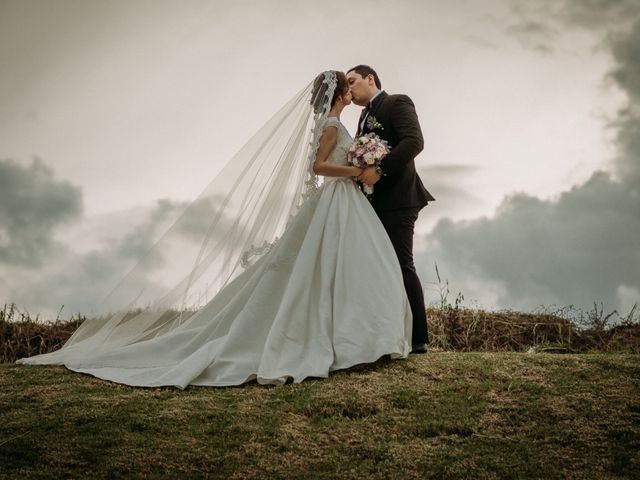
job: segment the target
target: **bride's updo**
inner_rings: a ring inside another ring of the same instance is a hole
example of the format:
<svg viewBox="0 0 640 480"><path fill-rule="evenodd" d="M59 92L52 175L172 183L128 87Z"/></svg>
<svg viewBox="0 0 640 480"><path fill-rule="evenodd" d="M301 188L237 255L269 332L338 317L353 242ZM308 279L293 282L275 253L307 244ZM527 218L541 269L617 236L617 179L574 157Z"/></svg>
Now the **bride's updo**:
<svg viewBox="0 0 640 480"><path fill-rule="evenodd" d="M325 102L325 96L327 92L328 85L326 81L325 71L317 76L314 82L311 98L311 104L313 107L315 113L319 113L322 109ZM336 78L336 87L330 103L330 108L334 106L338 98L346 93L348 89L348 85L345 73L340 71L329 71L334 73Z"/></svg>

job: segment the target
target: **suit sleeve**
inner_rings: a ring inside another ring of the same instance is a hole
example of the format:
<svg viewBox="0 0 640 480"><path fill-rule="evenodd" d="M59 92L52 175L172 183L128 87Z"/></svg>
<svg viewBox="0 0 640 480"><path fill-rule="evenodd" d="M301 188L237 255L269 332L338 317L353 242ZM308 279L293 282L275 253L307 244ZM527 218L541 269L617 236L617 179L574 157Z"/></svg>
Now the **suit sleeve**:
<svg viewBox="0 0 640 480"><path fill-rule="evenodd" d="M384 174L388 176L392 176L401 172L407 165L412 160L424 149L424 142L415 107L411 99L405 95L400 95L396 100L395 104L392 108L390 115L392 124L398 138L398 142L392 149L388 155L381 161L380 166Z"/></svg>

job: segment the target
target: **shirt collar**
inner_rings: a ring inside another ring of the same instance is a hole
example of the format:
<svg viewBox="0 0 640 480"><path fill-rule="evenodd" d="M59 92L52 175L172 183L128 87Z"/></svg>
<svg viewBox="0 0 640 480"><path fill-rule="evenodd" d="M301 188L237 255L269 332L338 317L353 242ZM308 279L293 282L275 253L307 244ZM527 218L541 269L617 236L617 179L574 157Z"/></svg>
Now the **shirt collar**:
<svg viewBox="0 0 640 480"><path fill-rule="evenodd" d="M373 104L373 101L385 90L379 90L371 99L369 102L368 107L371 108Z"/></svg>

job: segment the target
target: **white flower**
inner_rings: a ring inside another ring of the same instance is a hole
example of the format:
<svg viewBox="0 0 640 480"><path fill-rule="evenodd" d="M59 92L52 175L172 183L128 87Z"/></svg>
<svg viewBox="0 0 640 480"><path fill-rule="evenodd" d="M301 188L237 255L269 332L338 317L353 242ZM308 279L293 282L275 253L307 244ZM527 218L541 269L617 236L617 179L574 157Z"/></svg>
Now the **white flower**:
<svg viewBox="0 0 640 480"><path fill-rule="evenodd" d="M371 130L380 129L380 130L384 130L384 128L381 123L377 121L376 117L371 115L367 119L366 123L367 127Z"/></svg>

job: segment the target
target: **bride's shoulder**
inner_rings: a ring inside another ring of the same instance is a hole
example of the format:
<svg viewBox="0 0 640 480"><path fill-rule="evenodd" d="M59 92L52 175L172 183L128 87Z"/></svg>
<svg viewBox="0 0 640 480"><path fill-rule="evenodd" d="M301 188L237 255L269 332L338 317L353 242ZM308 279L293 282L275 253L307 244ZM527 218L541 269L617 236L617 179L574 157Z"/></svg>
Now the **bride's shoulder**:
<svg viewBox="0 0 640 480"><path fill-rule="evenodd" d="M332 126L338 128L342 125L340 121L337 117L333 116L328 116L323 119L323 128L326 128Z"/></svg>

